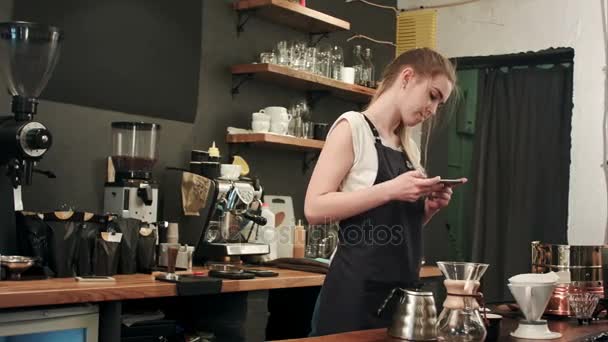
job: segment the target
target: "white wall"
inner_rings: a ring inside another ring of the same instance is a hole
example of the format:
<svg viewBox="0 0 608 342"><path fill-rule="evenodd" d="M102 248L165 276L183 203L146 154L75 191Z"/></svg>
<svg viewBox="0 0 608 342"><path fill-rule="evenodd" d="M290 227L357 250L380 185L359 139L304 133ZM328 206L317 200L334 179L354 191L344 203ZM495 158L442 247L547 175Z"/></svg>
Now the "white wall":
<svg viewBox="0 0 608 342"><path fill-rule="evenodd" d="M480 0L479 2L438 10L438 50L450 57L493 55L542 50L552 47L571 47L575 50L574 71L574 107L573 111L569 209L569 244L600 244L604 242L607 222L607 194L606 177L602 167L604 159L603 119L604 115L605 74L603 69L606 61L602 20L602 0ZM439 1L398 0L399 8L412 8L423 5L454 2L459 0ZM551 196L551 191L547 188L547 196Z"/></svg>

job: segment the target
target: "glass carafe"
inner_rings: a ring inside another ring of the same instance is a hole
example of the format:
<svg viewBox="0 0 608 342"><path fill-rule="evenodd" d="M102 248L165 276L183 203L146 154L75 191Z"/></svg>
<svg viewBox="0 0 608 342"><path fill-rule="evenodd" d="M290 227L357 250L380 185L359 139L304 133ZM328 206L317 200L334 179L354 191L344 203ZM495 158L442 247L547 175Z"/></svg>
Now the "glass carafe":
<svg viewBox="0 0 608 342"><path fill-rule="evenodd" d="M446 278L444 282L447 292L447 296L443 304L443 309L438 319L437 326L438 341L449 341L454 342L467 341L484 341L487 333L484 323L479 311L479 304L477 300L479 297L478 289L480 284L480 280L489 265L487 264L464 262L437 262L438 267Z"/></svg>

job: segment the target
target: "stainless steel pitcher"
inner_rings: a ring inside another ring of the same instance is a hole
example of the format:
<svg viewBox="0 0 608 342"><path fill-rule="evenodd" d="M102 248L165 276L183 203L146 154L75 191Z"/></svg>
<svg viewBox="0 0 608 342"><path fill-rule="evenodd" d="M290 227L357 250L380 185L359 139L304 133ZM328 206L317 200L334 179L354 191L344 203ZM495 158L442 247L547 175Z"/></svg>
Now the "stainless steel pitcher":
<svg viewBox="0 0 608 342"><path fill-rule="evenodd" d="M399 296L397 305L393 314L392 323L388 330L389 335L396 338L414 341L423 341L436 340L437 336L436 330L437 314L434 298L432 292L428 292L395 288L391 292L377 312L379 316L398 290L398 296Z"/></svg>

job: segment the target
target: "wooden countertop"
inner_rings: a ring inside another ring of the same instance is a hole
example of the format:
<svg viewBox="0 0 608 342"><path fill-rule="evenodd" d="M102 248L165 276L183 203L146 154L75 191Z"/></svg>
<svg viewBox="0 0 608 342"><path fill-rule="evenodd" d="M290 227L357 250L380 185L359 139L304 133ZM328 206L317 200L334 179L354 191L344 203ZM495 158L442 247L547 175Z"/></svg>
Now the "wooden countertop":
<svg viewBox="0 0 608 342"><path fill-rule="evenodd" d="M134 274L132 275L115 275L116 282L102 283L86 283L78 282L71 278L60 278L44 280L16 281L0 281L0 308L7 308L93 302L177 296L175 284L155 280L153 276L148 274ZM279 273L279 277L265 278L258 277L248 280L223 280L221 292L234 292L298 287L321 286L326 275L322 274L265 267L261 269L270 269ZM433 277L442 275L436 267L426 266L421 271L421 277ZM194 267L195 272L206 272L206 268Z"/></svg>
<svg viewBox="0 0 608 342"><path fill-rule="evenodd" d="M608 320L605 319L593 322L591 325L579 325L575 319L565 319L556 321L550 321L549 326L550 330L562 333L561 339L546 340L554 342L576 341L583 342L586 337L597 335L608 330ZM363 342L400 341L404 341L399 339L389 337L385 329L375 329L373 330L367 330L310 338L282 340L282 342ZM517 328L517 320L512 318L503 318L501 325L501 331L498 341L537 342L542 340L517 339L508 335Z"/></svg>

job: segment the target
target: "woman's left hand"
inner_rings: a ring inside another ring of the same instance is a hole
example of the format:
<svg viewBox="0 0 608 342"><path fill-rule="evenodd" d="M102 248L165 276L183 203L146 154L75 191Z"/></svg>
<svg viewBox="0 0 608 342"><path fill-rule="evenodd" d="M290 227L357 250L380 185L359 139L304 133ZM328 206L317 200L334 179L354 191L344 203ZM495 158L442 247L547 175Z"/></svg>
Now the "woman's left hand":
<svg viewBox="0 0 608 342"><path fill-rule="evenodd" d="M453 191L450 186L445 186L442 190L430 193L425 202L426 209L427 213L431 212L435 212L447 206L450 202Z"/></svg>

